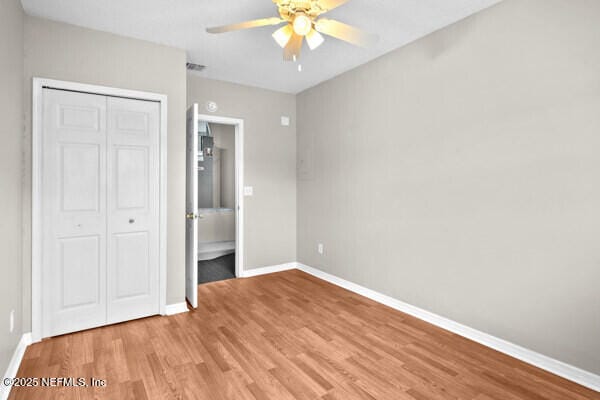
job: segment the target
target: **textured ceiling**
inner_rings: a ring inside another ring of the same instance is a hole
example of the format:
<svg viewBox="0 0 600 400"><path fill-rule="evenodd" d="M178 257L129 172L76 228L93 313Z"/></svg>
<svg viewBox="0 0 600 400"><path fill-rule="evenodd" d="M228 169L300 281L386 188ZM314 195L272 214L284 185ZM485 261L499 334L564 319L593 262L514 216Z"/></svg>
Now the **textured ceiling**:
<svg viewBox="0 0 600 400"><path fill-rule="evenodd" d="M199 76L292 93L296 93L342 73L499 2L499 0L353 0L327 14L327 16L351 24L378 35L380 39L376 45L368 49L358 48L328 37L323 45L311 52L305 44L301 56L302 72L298 72L297 65L282 61L282 51L270 36L277 27L266 27L217 35L207 34L204 28L277 15L275 6L271 0L32 0L21 0L27 14L185 49L189 61L208 66Z"/></svg>

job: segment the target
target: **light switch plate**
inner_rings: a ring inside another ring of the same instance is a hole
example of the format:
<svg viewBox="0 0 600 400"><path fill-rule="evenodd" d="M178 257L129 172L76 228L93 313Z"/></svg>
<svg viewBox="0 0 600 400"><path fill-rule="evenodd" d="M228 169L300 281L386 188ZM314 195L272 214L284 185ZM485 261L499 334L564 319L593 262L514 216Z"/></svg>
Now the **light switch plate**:
<svg viewBox="0 0 600 400"><path fill-rule="evenodd" d="M287 116L281 116L281 125L284 126L290 126L290 118Z"/></svg>
<svg viewBox="0 0 600 400"><path fill-rule="evenodd" d="M251 186L245 186L244 189L244 196L253 196L253 187Z"/></svg>

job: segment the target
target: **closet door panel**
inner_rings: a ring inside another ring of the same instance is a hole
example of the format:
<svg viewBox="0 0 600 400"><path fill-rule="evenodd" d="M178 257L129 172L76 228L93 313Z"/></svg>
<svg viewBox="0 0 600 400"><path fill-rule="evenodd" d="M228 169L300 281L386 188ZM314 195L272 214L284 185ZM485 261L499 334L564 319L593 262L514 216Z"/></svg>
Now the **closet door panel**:
<svg viewBox="0 0 600 400"><path fill-rule="evenodd" d="M65 238L59 240L60 251L59 260L59 270L60 282L62 289L62 297L59 308L62 311L71 309L97 305L101 297L99 284L102 271L100 267L101 241L99 235L92 235L90 236L85 236ZM78 282L74 286L72 282Z"/></svg>
<svg viewBox="0 0 600 400"><path fill-rule="evenodd" d="M154 102L117 98L108 98L108 159L108 233L109 237L108 290L108 322L113 323L143 317L159 313L159 211L159 131L160 121L159 104Z"/></svg>
<svg viewBox="0 0 600 400"><path fill-rule="evenodd" d="M42 143L42 224L43 228L42 289L42 337L52 336L102 325L106 323L106 142L106 98L102 96L43 88Z"/></svg>
<svg viewBox="0 0 600 400"><path fill-rule="evenodd" d="M117 300L122 299L133 298L139 296L147 296L152 294L150 277L151 279L152 274L149 270L150 263L149 258L150 249L149 244L149 236L147 232L131 232L133 233L117 234L114 237L116 282L115 297Z"/></svg>
<svg viewBox="0 0 600 400"><path fill-rule="evenodd" d="M149 184L148 180L149 158L149 148L145 146L115 146L115 168L116 172L115 176L116 206L117 210L134 210L137 212L143 210L147 211L149 203Z"/></svg>
<svg viewBox="0 0 600 400"><path fill-rule="evenodd" d="M81 212L88 211L93 212L98 210L100 202L100 160L101 156L100 151L100 145L96 144L63 144L59 146L62 153L60 156L61 160L61 208L63 212Z"/></svg>

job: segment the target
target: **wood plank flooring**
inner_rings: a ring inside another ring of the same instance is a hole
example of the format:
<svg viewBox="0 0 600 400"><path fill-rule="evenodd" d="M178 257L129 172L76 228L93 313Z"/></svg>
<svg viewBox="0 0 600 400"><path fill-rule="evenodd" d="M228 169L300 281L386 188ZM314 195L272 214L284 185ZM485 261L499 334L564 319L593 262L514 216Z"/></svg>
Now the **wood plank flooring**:
<svg viewBox="0 0 600 400"><path fill-rule="evenodd" d="M18 377L93 377L107 380L106 387L57 387L13 388L10 400L99 399L137 399L284 400L301 399L345 400L356 399L427 400L455 399L488 400L600 399L600 394L335 286L299 271L294 270L254 278L223 281L199 286L199 307L196 311L169 317L154 317L48 339L28 347Z"/></svg>

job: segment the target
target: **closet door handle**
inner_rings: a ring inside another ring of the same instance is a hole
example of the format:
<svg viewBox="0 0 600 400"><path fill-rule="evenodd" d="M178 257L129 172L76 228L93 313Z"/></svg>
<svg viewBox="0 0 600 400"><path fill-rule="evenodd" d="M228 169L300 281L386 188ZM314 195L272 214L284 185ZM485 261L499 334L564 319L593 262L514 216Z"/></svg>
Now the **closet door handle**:
<svg viewBox="0 0 600 400"><path fill-rule="evenodd" d="M131 224L135 223L135 219L131 218L130 220L129 218L129 224Z"/></svg>

